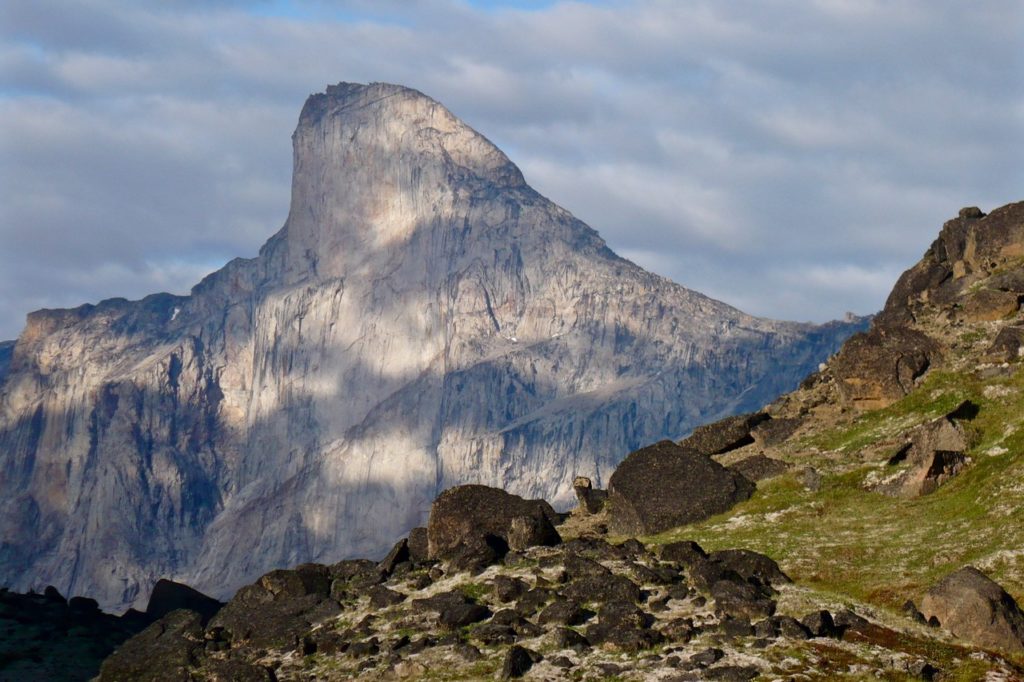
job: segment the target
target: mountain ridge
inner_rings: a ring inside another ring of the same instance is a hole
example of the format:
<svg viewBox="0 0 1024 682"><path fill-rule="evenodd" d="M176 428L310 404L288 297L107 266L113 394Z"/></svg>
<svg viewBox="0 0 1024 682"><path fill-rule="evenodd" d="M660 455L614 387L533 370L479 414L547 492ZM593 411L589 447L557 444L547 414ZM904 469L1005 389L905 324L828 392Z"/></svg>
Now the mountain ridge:
<svg viewBox="0 0 1024 682"><path fill-rule="evenodd" d="M156 577L172 577L221 597L273 566L377 553L421 521L437 492L456 483L480 482L568 505L576 474L602 481L622 456L647 442L684 433L699 421L759 406L790 387L832 352L858 324L821 326L761 320L652 274L613 254L596 232L531 189L505 154L433 100L402 86L343 84L308 99L295 132L293 190L288 220L254 258L233 260L198 283L188 297L155 294L135 303L113 298L95 306L31 313L0 388L0 466L7 476L0 508L0 580L17 588L50 582L66 594L88 593L109 609L142 603Z"/></svg>

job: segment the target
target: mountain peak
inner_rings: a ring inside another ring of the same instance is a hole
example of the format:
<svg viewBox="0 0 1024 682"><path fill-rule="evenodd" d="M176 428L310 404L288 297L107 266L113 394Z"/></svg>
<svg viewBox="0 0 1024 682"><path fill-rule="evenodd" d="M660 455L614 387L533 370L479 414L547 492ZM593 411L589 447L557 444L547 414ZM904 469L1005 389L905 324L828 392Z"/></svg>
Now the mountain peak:
<svg viewBox="0 0 1024 682"><path fill-rule="evenodd" d="M313 269L324 275L341 276L367 253L393 247L397 243L408 242L419 229L446 223L454 227L453 218L462 215L475 198L500 191L531 192L519 170L502 151L436 101L411 88L383 83L360 84L340 83L307 98L293 137L294 167L292 201L285 232L290 270L299 273Z"/></svg>

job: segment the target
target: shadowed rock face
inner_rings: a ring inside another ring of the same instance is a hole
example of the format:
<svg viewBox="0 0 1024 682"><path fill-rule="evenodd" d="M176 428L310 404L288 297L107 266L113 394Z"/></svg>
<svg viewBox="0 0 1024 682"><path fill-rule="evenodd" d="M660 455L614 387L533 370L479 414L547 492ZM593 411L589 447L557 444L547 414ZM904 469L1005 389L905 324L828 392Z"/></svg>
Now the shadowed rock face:
<svg viewBox="0 0 1024 682"><path fill-rule="evenodd" d="M0 385L0 582L19 588L52 583L65 592L93 594L108 609L145 604L148 588L160 577L171 577L222 599L273 567L384 554L396 539L424 521L433 498L449 486L474 481L568 507L577 474L601 486L623 455L657 439L677 437L701 422L760 406L797 383L852 331L850 325L809 326L757 319L651 274L614 255L593 230L531 189L506 155L432 99L400 86L341 84L308 99L294 134L294 185L288 220L252 260L234 259L183 297L159 294L134 303L119 299L73 309L31 313Z"/></svg>

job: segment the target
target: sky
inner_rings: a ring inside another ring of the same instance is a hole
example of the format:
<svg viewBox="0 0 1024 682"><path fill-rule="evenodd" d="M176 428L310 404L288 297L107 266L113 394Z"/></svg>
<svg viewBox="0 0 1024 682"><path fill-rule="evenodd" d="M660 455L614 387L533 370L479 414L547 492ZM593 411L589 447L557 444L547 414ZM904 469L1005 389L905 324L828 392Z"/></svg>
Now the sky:
<svg viewBox="0 0 1024 682"><path fill-rule="evenodd" d="M166 291L181 293L235 256L251 257L287 217L291 170L290 137L305 97L339 81L400 83L430 94L504 150L536 189L598 230L615 251L649 269L759 316L818 321L879 310L898 274L918 260L945 221L970 204L986 210L1024 198L1024 4L1017 0L639 0L633 1L287 0L5 0L0 5L0 340L18 335L28 311Z"/></svg>

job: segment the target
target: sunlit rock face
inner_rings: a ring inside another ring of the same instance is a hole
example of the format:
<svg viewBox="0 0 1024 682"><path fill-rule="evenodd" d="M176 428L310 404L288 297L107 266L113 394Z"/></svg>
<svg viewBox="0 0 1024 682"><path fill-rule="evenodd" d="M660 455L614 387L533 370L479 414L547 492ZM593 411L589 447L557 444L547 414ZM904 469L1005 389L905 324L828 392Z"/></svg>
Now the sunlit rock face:
<svg viewBox="0 0 1024 682"><path fill-rule="evenodd" d="M616 464L631 450L666 437L680 437L701 421L760 405L794 386L858 325L809 326L754 318L646 271L612 253L593 230L530 188L517 168L495 146L422 93L398 86L341 84L308 98L294 136L294 180L289 218L254 259L232 261L182 297L160 294L134 303L122 300L30 315L0 382L0 583L19 589L53 584L66 594L90 594L108 608L143 605L157 577L174 578L221 598L275 566L381 554L397 537L424 521L435 494L457 483L478 482L565 506L573 499L572 479L583 474L602 487Z"/></svg>

